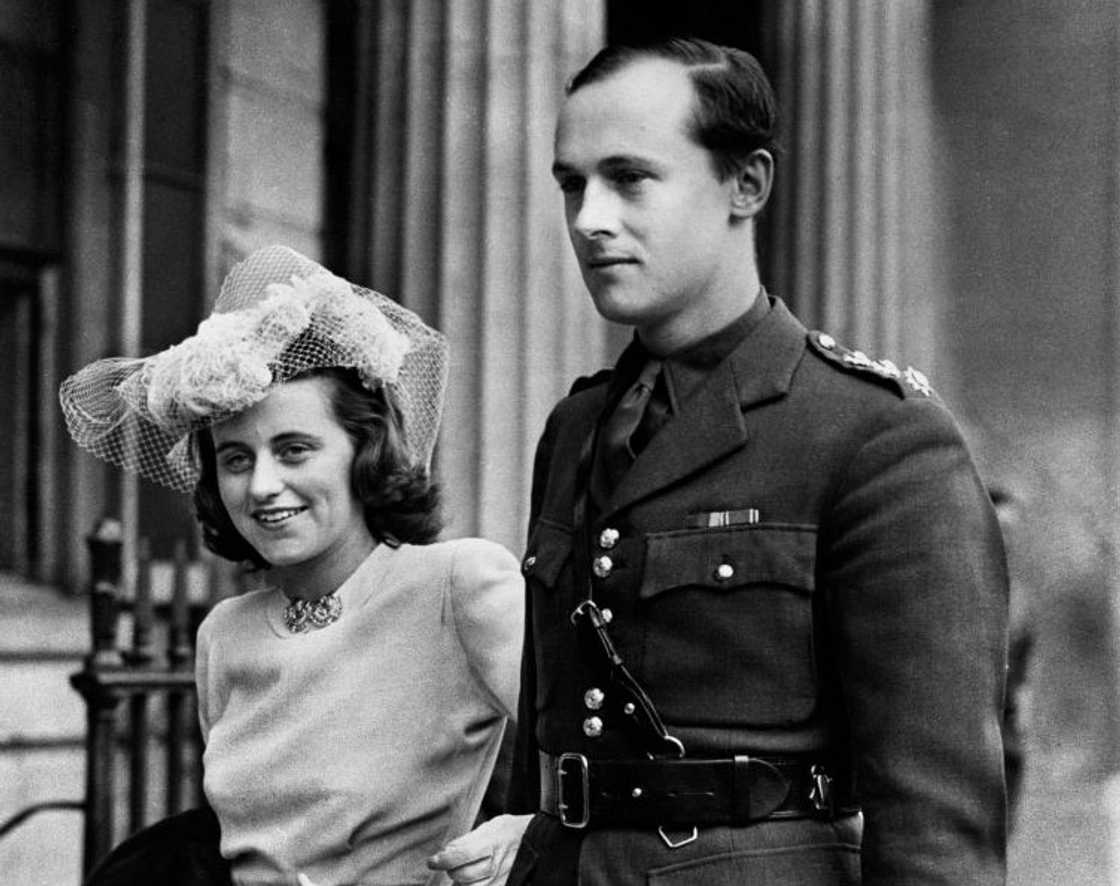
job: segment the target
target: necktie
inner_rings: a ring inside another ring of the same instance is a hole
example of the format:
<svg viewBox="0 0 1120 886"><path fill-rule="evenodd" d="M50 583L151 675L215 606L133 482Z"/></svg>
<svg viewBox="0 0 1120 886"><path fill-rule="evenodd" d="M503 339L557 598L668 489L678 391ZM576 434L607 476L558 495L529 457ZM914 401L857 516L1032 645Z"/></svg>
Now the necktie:
<svg viewBox="0 0 1120 886"><path fill-rule="evenodd" d="M636 381L628 388L603 426L600 439L600 458L608 484L613 487L638 453L630 440L641 424L651 398L662 365L660 360L650 359L643 367Z"/></svg>

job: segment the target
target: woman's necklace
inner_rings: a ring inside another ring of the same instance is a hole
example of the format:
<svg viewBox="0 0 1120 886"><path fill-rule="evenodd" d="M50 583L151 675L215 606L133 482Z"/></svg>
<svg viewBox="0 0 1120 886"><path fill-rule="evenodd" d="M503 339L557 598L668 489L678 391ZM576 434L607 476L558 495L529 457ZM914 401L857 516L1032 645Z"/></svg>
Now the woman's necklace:
<svg viewBox="0 0 1120 886"><path fill-rule="evenodd" d="M330 625L339 619L342 613L342 600L333 592L315 600L291 599L284 608L284 621L287 628L291 633L303 633Z"/></svg>

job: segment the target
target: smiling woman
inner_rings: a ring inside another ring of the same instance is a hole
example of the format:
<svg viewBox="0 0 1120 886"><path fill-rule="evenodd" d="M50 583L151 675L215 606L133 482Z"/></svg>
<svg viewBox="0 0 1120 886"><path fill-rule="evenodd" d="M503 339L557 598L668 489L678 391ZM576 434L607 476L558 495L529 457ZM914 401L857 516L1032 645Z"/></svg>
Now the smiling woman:
<svg viewBox="0 0 1120 886"><path fill-rule="evenodd" d="M193 495L206 546L228 560L247 560L261 567L291 565L275 544L285 540L290 544L315 528L320 541L339 527L341 490L296 504L309 484L320 488L322 474L343 460L345 469L333 479L345 486L346 529L379 541L429 543L439 534L438 492L424 471L409 464L400 409L394 397L384 389L369 392L352 369L316 369L272 390L264 400L237 416L195 433L200 478ZM316 583L294 582L289 597L316 597Z"/></svg>
<svg viewBox="0 0 1120 886"><path fill-rule="evenodd" d="M168 820L128 840L104 861L88 883L253 884L423 882L430 877L424 862L440 845L472 826L496 759L502 732L517 703L524 605L518 563L508 551L482 538L435 542L440 529L437 492L429 473L446 376L446 347L442 336L384 296L356 287L290 250L275 246L253 254L227 276L213 314L187 341L144 360L99 360L64 383L60 397L74 440L114 464L193 496L205 544L221 557L254 563L268 587L220 602L199 628L196 665L206 798L213 811Z"/></svg>
<svg viewBox="0 0 1120 886"><path fill-rule="evenodd" d="M213 427L216 477L220 499L236 531L262 560L271 565L284 592L291 599L318 599L336 588L373 549L375 541L365 522L362 503L352 492L351 473L356 447L334 415L331 401L334 382L320 377L296 379L272 390L260 403Z"/></svg>

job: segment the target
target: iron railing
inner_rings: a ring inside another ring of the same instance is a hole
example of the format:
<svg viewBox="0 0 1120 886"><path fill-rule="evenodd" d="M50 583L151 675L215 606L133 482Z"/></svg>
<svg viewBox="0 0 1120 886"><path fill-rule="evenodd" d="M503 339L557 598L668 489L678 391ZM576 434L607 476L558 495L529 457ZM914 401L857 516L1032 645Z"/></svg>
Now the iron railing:
<svg viewBox="0 0 1120 886"><path fill-rule="evenodd" d="M118 520L103 518L87 538L90 560L89 602L91 650L69 681L86 702L86 778L83 798L39 802L24 808L0 824L0 839L42 811L64 809L84 812L82 871L86 874L124 836L140 830L152 820L205 803L201 789L201 750L193 669L193 639L199 622L216 599L231 589L219 567L190 562L185 540L175 544L169 588L153 588L153 575L166 573L166 565L154 562L143 539L138 546L135 590L128 596L122 587L122 528ZM190 578L203 569L202 593ZM162 784L153 784L152 773L163 771ZM119 636L130 630L130 642L123 646ZM119 792L117 779L123 775L126 783Z"/></svg>

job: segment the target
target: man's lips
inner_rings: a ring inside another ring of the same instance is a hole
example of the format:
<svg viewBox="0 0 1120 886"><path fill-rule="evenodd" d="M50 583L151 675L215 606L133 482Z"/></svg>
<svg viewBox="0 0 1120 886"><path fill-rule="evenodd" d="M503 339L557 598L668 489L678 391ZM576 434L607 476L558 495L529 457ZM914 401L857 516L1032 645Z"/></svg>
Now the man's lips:
<svg viewBox="0 0 1120 886"><path fill-rule="evenodd" d="M594 256L586 258L585 262L588 267L594 269L598 269L630 264L638 264L637 260L631 257L625 256Z"/></svg>

